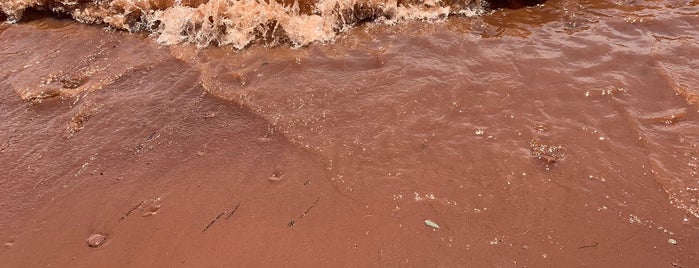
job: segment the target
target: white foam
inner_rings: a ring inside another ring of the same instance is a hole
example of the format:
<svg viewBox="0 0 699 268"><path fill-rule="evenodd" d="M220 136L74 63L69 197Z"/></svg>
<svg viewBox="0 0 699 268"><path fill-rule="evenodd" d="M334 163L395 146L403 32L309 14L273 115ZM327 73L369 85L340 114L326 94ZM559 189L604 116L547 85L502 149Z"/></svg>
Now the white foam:
<svg viewBox="0 0 699 268"><path fill-rule="evenodd" d="M374 1L342 0L321 0L313 3L310 10L302 11L298 2L288 6L274 1L267 2L259 0L211 0L196 7L185 6L178 0L171 7L157 1L129 0L117 0L94 3L81 3L71 0L61 0L43 3L38 0L12 0L0 3L0 10L8 16L8 20L17 20L26 8L44 9L50 5L53 12L70 14L75 20L85 23L102 23L114 28L131 31L147 30L157 34L157 42L167 45L189 43L201 48L213 45L218 46L232 46L237 49L242 49L257 41L261 43L273 45L286 42L294 46L301 46L315 42L329 42L334 40L338 34L362 21L374 21L386 24L412 20L440 21L451 15L475 16L482 13L482 9L476 1L466 0L452 7L439 0L426 0L416 5L402 4L395 0Z"/></svg>

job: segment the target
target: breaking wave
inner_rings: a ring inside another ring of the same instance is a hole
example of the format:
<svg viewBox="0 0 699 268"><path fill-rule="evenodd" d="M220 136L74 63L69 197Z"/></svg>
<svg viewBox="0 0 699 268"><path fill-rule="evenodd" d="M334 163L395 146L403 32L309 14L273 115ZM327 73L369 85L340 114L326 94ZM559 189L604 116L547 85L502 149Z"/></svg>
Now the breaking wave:
<svg viewBox="0 0 699 268"><path fill-rule="evenodd" d="M28 10L46 11L57 14L66 14L79 22L97 24L105 24L116 29L131 31L146 31L156 33L158 43L170 45L181 43L191 43L200 47L229 45L241 49L254 43L268 45L289 44L293 46L300 46L315 42L326 42L334 40L338 34L360 23L369 21L388 24L408 20L439 20L455 14L469 16L479 15L491 8L522 5L522 1L515 3L511 0L500 0L490 3L479 0L326 0L312 1L280 0L274 1L266 0L8 0L0 3L0 10L7 21L11 23L18 22ZM528 5L533 0L525 0Z"/></svg>

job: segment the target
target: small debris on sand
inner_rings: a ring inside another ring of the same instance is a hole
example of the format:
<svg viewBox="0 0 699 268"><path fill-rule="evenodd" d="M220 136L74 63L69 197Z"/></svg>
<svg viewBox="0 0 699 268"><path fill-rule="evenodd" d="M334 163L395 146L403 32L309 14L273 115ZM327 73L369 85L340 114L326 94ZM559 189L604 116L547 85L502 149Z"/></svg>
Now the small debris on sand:
<svg viewBox="0 0 699 268"><path fill-rule="evenodd" d="M548 166L557 163L564 158L565 154L565 148L559 145L548 145L536 140L530 140L530 146L531 154L532 156L541 160Z"/></svg>
<svg viewBox="0 0 699 268"><path fill-rule="evenodd" d="M675 239L671 238L669 238L668 240L668 244L669 243L673 245L676 245L678 243Z"/></svg>
<svg viewBox="0 0 699 268"><path fill-rule="evenodd" d="M271 176L267 178L270 182L277 182L282 180L282 178L280 177Z"/></svg>
<svg viewBox="0 0 699 268"><path fill-rule="evenodd" d="M216 113L212 111L209 111L202 115L202 116L204 119L208 119L212 118L216 116Z"/></svg>
<svg viewBox="0 0 699 268"><path fill-rule="evenodd" d="M98 247L103 244L106 240L106 236L98 233L97 233L90 235L87 240L87 244L91 247Z"/></svg>
<svg viewBox="0 0 699 268"><path fill-rule="evenodd" d="M229 211L223 211L214 218L202 231L202 232L206 232L219 218L228 212Z"/></svg>
<svg viewBox="0 0 699 268"><path fill-rule="evenodd" d="M427 226L432 228L435 229L440 229L439 225L434 222L430 220L425 220L424 222Z"/></svg>
<svg viewBox="0 0 699 268"><path fill-rule="evenodd" d="M593 248L597 247L598 245L598 244L596 241L594 244L584 245L579 247L578 249Z"/></svg>
<svg viewBox="0 0 699 268"><path fill-rule="evenodd" d="M118 221L121 221L125 219L130 215L137 209L141 208L144 205L145 201L146 200L143 200L137 205L132 208L123 215L122 216ZM119 181L119 178L118 179Z"/></svg>
<svg viewBox="0 0 699 268"><path fill-rule="evenodd" d="M273 173L268 179L271 182L277 182L282 180L282 178L283 172L281 170L275 169Z"/></svg>
<svg viewBox="0 0 699 268"><path fill-rule="evenodd" d="M226 220L227 220L233 216L236 212L240 206L241 203L240 202L234 207L236 208L233 208L231 212L226 218Z"/></svg>

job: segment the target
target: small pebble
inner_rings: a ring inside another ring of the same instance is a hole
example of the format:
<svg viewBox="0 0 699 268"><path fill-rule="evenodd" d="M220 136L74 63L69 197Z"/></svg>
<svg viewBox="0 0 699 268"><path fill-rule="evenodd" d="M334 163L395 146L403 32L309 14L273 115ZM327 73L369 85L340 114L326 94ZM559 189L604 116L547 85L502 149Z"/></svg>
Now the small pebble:
<svg viewBox="0 0 699 268"><path fill-rule="evenodd" d="M677 243L678 242L674 239L670 238L669 240L668 238L668 242L673 245L676 245Z"/></svg>
<svg viewBox="0 0 699 268"><path fill-rule="evenodd" d="M439 225L434 222L430 220L425 220L424 224L430 227L435 229L439 229Z"/></svg>
<svg viewBox="0 0 699 268"><path fill-rule="evenodd" d="M205 120L206 119L212 118L216 116L216 113L212 111L210 111L206 113L202 116Z"/></svg>
<svg viewBox="0 0 699 268"><path fill-rule="evenodd" d="M88 245L91 247L98 247L104 243L106 239L106 236L98 233L97 233L90 235L87 240Z"/></svg>

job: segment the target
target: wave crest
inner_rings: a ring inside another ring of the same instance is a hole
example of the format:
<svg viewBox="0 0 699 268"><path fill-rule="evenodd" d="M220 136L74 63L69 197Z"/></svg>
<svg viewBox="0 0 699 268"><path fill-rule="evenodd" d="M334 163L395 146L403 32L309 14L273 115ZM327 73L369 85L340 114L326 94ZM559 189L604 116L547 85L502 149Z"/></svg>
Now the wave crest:
<svg viewBox="0 0 699 268"><path fill-rule="evenodd" d="M275 1L253 0L110 0L103 1L79 0L10 0L0 3L0 9L10 23L20 21L26 9L44 10L59 14L65 14L82 23L106 24L113 28L130 31L147 31L156 33L158 42L164 44L191 43L201 47L231 45L239 50L253 43L272 45L288 43L294 46L300 46L315 42L325 42L333 40L338 34L359 23L370 21L389 23L406 20L433 20L442 19L452 14L477 15L485 12L481 0L338 0L302 1L280 0Z"/></svg>

